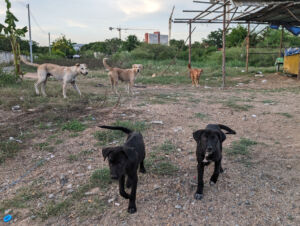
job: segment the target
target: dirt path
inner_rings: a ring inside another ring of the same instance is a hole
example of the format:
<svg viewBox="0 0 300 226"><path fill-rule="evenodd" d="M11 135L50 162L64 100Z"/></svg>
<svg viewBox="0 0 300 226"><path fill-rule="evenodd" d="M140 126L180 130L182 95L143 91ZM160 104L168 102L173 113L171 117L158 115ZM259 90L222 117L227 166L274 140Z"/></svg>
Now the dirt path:
<svg viewBox="0 0 300 226"><path fill-rule="evenodd" d="M74 138L64 132L45 130L37 137L32 138L32 144L15 157L0 165L0 186L6 186L21 176L41 159L48 159L17 185L0 194L1 199L13 198L21 187L37 185L43 195L31 201L26 208L17 208L13 210L16 225L165 225L300 225L300 219L300 151L300 107L299 103L300 93L294 79L282 81L282 87L268 77L268 82L263 82L261 78L234 88L223 90L217 88L197 89L186 86L175 87L171 86L149 86L145 89L136 89L136 95L131 98L124 95L121 99L121 106L104 116L98 109L91 109L86 115L91 115L96 119L88 124L88 128ZM144 121L150 127L143 132L147 149L147 159L153 158L157 155L176 166L177 170L169 175L159 175L152 169L149 161L147 174L139 174L137 197L137 214L131 215L126 213L128 201L119 196L117 183L112 183L108 190L99 190L96 195L83 197L76 205L82 205L84 209L88 204L95 203L91 212L83 211L84 215L72 210L67 213L59 213L42 221L34 210L66 198L81 185L86 183L95 170L107 167L107 162L103 161L99 147L93 134L100 130L95 126L101 123L110 124L117 120ZM227 169L220 177L218 183L212 187L208 182L213 170L213 165L206 168L204 178L205 183L203 200L197 202L193 197L196 188L195 183L196 172L195 143L192 137L192 132L205 127L209 123L221 123L229 126L238 132L236 136L228 136L224 144L225 152L222 165ZM234 142L240 142L243 137L256 143L245 153L231 154L227 151ZM172 150L167 153L157 152L157 147L165 143L172 143ZM70 161L70 155L77 155L84 150L89 150L90 154L77 161ZM48 138L55 135L53 149L41 148L41 144L53 142ZM62 187L60 181L63 176L68 178L67 184ZM101 205L95 201L98 197L102 200ZM162 121L158 125L152 121ZM101 206L102 211L94 211Z"/></svg>

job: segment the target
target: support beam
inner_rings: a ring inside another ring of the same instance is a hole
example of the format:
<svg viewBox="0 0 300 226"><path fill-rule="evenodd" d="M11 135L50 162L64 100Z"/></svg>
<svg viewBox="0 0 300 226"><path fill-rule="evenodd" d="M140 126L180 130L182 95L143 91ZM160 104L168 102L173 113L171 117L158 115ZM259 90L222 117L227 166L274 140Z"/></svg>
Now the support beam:
<svg viewBox="0 0 300 226"><path fill-rule="evenodd" d="M250 40L250 22L248 22L248 31L246 41L247 41L246 48L246 72L248 73L249 58L249 54Z"/></svg>
<svg viewBox="0 0 300 226"><path fill-rule="evenodd" d="M189 63L191 66L191 30L192 22L190 19L189 26Z"/></svg>
<svg viewBox="0 0 300 226"><path fill-rule="evenodd" d="M222 40L223 44L222 47L222 87L224 90L225 86L226 69L226 67L225 69L226 63L226 51L225 53L226 47L226 6L225 1L227 0L224 0L223 13L223 34Z"/></svg>
<svg viewBox="0 0 300 226"><path fill-rule="evenodd" d="M282 29L280 43L280 47L278 57L281 57L281 51L283 47L283 43L284 33L284 27L282 26L281 25Z"/></svg>

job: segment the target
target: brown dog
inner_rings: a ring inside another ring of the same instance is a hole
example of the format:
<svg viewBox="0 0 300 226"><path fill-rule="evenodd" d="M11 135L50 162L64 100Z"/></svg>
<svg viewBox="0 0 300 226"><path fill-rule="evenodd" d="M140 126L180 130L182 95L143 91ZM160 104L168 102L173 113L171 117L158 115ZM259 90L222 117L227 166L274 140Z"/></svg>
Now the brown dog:
<svg viewBox="0 0 300 226"><path fill-rule="evenodd" d="M190 76L192 80L192 85L197 87L199 86L199 82L200 76L203 71L203 69L193 68L192 69L190 64L188 64L188 68L190 73Z"/></svg>
<svg viewBox="0 0 300 226"><path fill-rule="evenodd" d="M123 82L127 82L128 84L128 93L130 92L132 95L132 88L134 85L134 83L136 76L140 71L140 69L138 68L127 69L115 68L109 66L106 61L107 61L107 57L103 59L103 64L106 69L110 71L109 72L108 74L111 80L111 82L112 88L115 93L117 93L117 89L116 91L117 85L119 80Z"/></svg>

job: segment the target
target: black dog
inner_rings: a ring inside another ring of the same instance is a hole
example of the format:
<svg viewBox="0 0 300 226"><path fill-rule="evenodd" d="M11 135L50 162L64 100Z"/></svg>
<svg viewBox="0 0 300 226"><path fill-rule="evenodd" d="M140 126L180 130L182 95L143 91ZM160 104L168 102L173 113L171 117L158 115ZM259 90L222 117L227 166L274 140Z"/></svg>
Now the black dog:
<svg viewBox="0 0 300 226"><path fill-rule="evenodd" d="M102 152L104 159L108 158L111 177L113 179L119 179L119 191L121 196L129 200L128 213L135 213L137 209L135 204L136 196L136 192L138 179L137 172L138 167L140 164L140 172L146 173L144 166L145 151L145 147L142 134L141 133L132 131L124 127L112 126L99 126L103 128L115 130L120 130L128 134L127 140L123 146L103 148ZM127 188L131 188L131 195L127 194L124 188L125 179L125 175L127 175L127 180L126 184Z"/></svg>
<svg viewBox="0 0 300 226"><path fill-rule="evenodd" d="M218 124L208 124L204 130L199 130L194 132L193 135L194 138L197 143L197 147L196 151L198 166L197 164L198 176L198 183L197 190L194 196L197 200L203 199L203 187L204 181L203 183L204 166L209 165L212 161L215 162L214 172L210 179L210 184L214 184L217 182L219 174L223 172L221 163L222 157L222 143L226 138L225 134L220 130L222 129L227 131L226 135L227 134L236 134L236 132L228 127L224 125Z"/></svg>

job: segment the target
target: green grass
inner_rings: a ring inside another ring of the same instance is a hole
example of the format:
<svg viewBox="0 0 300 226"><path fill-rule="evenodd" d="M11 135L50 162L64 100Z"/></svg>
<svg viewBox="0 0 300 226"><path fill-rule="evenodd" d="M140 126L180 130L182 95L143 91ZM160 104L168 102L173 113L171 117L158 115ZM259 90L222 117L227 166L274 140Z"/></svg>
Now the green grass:
<svg viewBox="0 0 300 226"><path fill-rule="evenodd" d="M118 141L119 142L122 138L126 137L126 134L120 131L114 130L100 129L102 130L98 131L94 134L94 137L98 140L100 145L105 145L114 141ZM134 122L130 121L117 121L111 125L116 126L120 126L128 128L135 131L141 132L147 129L148 128L147 124L143 121L138 121Z"/></svg>
<svg viewBox="0 0 300 226"><path fill-rule="evenodd" d="M238 104L233 100L228 100L224 102L223 101L223 105L230 108L235 110L236 111L247 111L251 108L253 108L253 106L251 105L242 105Z"/></svg>
<svg viewBox="0 0 300 226"><path fill-rule="evenodd" d="M86 128L86 126L77 120L73 120L71 121L70 121L62 125L62 130L66 130L74 132L80 132L85 130Z"/></svg>
<svg viewBox="0 0 300 226"><path fill-rule="evenodd" d="M176 150L176 146L170 141L168 140L166 141L161 145L154 148L158 150L158 151L162 151L167 154L169 154L175 151Z"/></svg>
<svg viewBox="0 0 300 226"><path fill-rule="evenodd" d="M242 155L245 156L250 157L249 147L250 148L252 146L257 144L257 142L246 138L242 138L238 141L234 141L231 146L230 148L226 149L226 153L230 156Z"/></svg>
<svg viewBox="0 0 300 226"><path fill-rule="evenodd" d="M196 118L203 119L208 117L208 115L206 114L200 113L196 113L195 116Z"/></svg>
<svg viewBox="0 0 300 226"><path fill-rule="evenodd" d="M29 206L29 202L36 200L42 197L44 195L43 194L40 189L33 186L28 186L30 187L26 187L18 189L14 197L11 199L4 200L0 202L0 212L3 213L4 213L5 210L9 209L26 208Z"/></svg>
<svg viewBox="0 0 300 226"><path fill-rule="evenodd" d="M21 147L22 146L18 143L14 141L3 141L5 142L0 142L0 164L4 162L7 158L12 158L20 151Z"/></svg>
<svg viewBox="0 0 300 226"><path fill-rule="evenodd" d="M290 114L285 112L280 112L282 113L277 113L275 114L281 115L287 118L292 118L294 117Z"/></svg>
<svg viewBox="0 0 300 226"><path fill-rule="evenodd" d="M87 149L89 150L84 150L80 152L77 154L70 154L67 158L68 161L71 162L78 161L84 159L82 158L92 154L95 151L92 149Z"/></svg>
<svg viewBox="0 0 300 226"><path fill-rule="evenodd" d="M172 162L168 161L159 161L152 167L152 171L154 174L161 175L174 175L179 170L177 166L175 166Z"/></svg>
<svg viewBox="0 0 300 226"><path fill-rule="evenodd" d="M110 170L108 168L105 168L101 169L94 171L92 175L91 174L90 183L91 183L93 187L98 187L102 189L106 189L111 183L112 182L110 176Z"/></svg>

